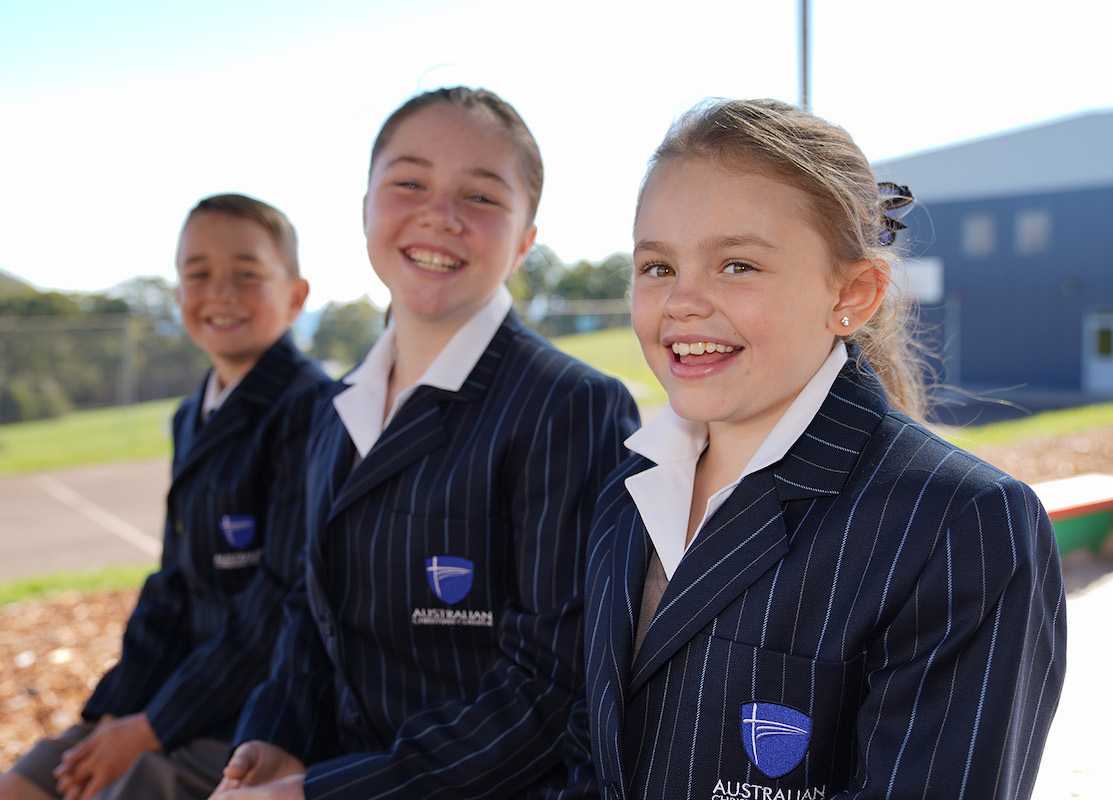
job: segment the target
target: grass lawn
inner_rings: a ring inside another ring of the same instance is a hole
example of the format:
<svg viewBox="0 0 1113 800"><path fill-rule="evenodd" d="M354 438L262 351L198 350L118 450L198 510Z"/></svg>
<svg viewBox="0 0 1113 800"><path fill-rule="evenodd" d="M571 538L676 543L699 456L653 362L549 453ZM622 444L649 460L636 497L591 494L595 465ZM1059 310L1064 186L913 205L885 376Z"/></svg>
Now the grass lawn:
<svg viewBox="0 0 1113 800"><path fill-rule="evenodd" d="M170 421L178 400L173 399L137 404L132 406L73 412L59 419L0 425L0 475L50 470L97 463L138 460L169 455L171 446Z"/></svg>
<svg viewBox="0 0 1113 800"><path fill-rule="evenodd" d="M1103 427L1113 426L1113 402L1044 412L1025 418L966 428L948 428L941 430L944 436L961 447L968 448L991 445L1008 445L1025 439L1053 437L1078 433Z"/></svg>
<svg viewBox="0 0 1113 800"><path fill-rule="evenodd" d="M0 425L0 475L58 469L89 464L170 456L169 421L178 400L163 400L126 407L77 412L56 420ZM644 361L632 330L625 328L561 337L553 341L560 349L624 381L644 411L663 405L667 397ZM1113 424L1113 403L1040 413L1024 419L962 429L946 428L940 432L961 446L971 448L988 445L1006 445L1026 439L1076 433Z"/></svg>
<svg viewBox="0 0 1113 800"><path fill-rule="evenodd" d="M619 378L624 381L637 402L644 410L663 405L667 401L664 391L644 360L640 347L631 328L617 328L591 333L564 336L553 340L554 344L563 351L590 364L603 372Z"/></svg>
<svg viewBox="0 0 1113 800"><path fill-rule="evenodd" d="M138 587L148 575L156 568L155 564L143 566L123 566L109 567L89 572L67 572L14 581L6 584L0 584L0 605L38 598L62 591L79 591L84 592L106 590L128 589Z"/></svg>

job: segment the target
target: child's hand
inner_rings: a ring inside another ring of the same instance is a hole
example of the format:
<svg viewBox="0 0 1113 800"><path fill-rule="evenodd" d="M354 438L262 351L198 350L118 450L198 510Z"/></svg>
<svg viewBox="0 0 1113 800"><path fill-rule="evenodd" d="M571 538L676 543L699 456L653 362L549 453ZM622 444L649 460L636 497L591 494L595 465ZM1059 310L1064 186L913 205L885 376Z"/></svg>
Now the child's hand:
<svg viewBox="0 0 1113 800"><path fill-rule="evenodd" d="M262 741L249 741L239 746L224 769L224 777L217 789L217 793L245 786L255 786L295 775L304 775L306 768L301 761L281 748Z"/></svg>
<svg viewBox="0 0 1113 800"><path fill-rule="evenodd" d="M304 800L304 791L303 786L305 775L301 773L296 773L275 781L247 788L225 788L226 778L210 800Z"/></svg>
<svg viewBox="0 0 1113 800"><path fill-rule="evenodd" d="M161 750L161 745L144 713L140 713L116 719L109 717L102 718L92 733L83 741L63 753L61 762L54 772L58 790L66 800L87 800L122 776L144 752Z"/></svg>

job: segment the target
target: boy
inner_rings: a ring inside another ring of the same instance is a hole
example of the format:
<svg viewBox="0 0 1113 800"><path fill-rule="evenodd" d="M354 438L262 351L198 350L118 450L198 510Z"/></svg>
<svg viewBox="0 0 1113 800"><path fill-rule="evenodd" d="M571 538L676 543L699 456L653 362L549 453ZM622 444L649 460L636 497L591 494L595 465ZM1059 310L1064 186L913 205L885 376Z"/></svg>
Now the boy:
<svg viewBox="0 0 1113 800"><path fill-rule="evenodd" d="M181 404L173 419L174 455L160 569L148 578L126 629L121 660L100 681L82 712L83 721L53 739L42 740L0 779L0 798L206 797L219 780L240 708L251 689L265 677L284 597L296 574L303 540L303 453L313 402L328 378L293 346L287 331L304 305L309 286L299 273L295 230L281 211L248 196L229 194L203 199L188 215L177 247L178 301L187 334L210 358L213 366L201 387Z"/></svg>

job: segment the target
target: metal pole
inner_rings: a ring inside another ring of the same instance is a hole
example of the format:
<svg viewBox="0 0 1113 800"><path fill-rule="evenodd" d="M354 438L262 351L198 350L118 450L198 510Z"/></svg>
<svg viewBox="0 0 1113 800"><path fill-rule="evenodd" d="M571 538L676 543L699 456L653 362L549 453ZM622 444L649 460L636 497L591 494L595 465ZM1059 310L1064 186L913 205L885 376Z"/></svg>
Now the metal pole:
<svg viewBox="0 0 1113 800"><path fill-rule="evenodd" d="M810 110L810 0L800 0L800 107L805 110Z"/></svg>

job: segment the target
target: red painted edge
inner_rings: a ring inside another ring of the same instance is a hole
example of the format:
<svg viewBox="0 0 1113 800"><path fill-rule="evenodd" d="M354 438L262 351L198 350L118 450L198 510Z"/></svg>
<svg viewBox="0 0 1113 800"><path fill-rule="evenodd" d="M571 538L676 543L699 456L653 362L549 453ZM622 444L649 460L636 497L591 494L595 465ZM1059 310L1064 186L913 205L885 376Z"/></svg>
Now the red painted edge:
<svg viewBox="0 0 1113 800"><path fill-rule="evenodd" d="M1092 513L1113 510L1113 498L1057 509L1048 512L1048 516L1052 521L1082 516Z"/></svg>

